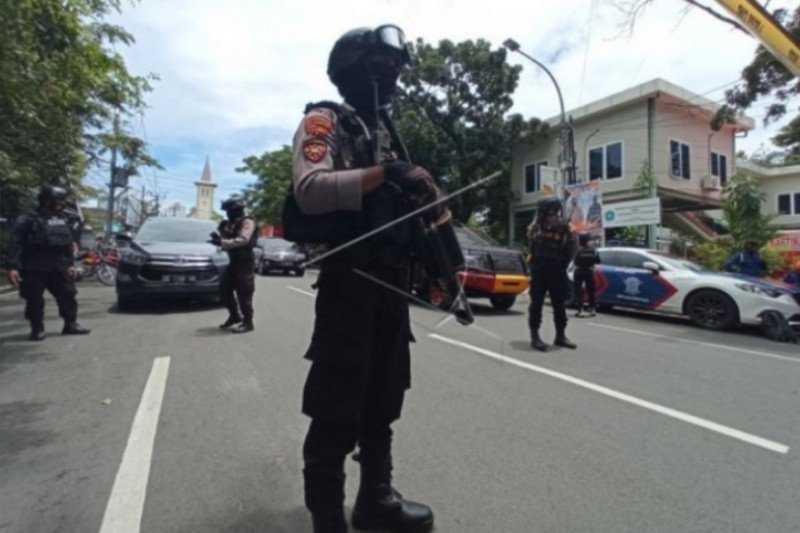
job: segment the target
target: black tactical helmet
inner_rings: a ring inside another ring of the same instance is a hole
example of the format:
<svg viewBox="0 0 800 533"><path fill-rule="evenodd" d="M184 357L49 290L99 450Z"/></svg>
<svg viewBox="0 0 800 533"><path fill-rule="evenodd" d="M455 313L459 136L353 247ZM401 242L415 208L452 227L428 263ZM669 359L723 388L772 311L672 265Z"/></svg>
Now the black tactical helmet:
<svg viewBox="0 0 800 533"><path fill-rule="evenodd" d="M38 195L39 206L42 206L51 201L66 202L68 195L68 191L64 188L59 186L45 185L40 188Z"/></svg>
<svg viewBox="0 0 800 533"><path fill-rule="evenodd" d="M409 63L410 56L403 31L395 25L383 25L374 29L366 28L359 28L348 31L337 40L333 47L329 56L327 72L330 79L336 86L341 88L347 77L357 70L367 68L367 60L372 56L380 56L382 52L394 55L399 59L399 67Z"/></svg>
<svg viewBox="0 0 800 533"><path fill-rule="evenodd" d="M233 194L227 199L221 202L221 209L227 212L228 211L244 210L246 206L245 200L243 196L239 194Z"/></svg>
<svg viewBox="0 0 800 533"><path fill-rule="evenodd" d="M558 198L552 197L548 197L550 198L545 198L539 201L537 205L537 209L542 215L555 213L557 214L562 211L562 206L561 202Z"/></svg>

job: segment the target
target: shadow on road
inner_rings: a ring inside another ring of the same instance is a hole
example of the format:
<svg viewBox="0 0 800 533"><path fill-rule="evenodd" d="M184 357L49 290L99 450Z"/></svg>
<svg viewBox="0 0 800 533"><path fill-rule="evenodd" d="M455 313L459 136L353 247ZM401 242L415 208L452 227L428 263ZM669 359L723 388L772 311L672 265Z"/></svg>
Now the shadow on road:
<svg viewBox="0 0 800 533"><path fill-rule="evenodd" d="M53 440L56 434L54 432L35 429L35 423L46 409L49 402L30 402L16 401L0 405L0 466L9 463L15 455L29 448L44 446Z"/></svg>
<svg viewBox="0 0 800 533"><path fill-rule="evenodd" d="M208 311L214 309L218 309L222 307L220 303L204 300L151 299L133 303L120 310L115 302L107 311L113 314L149 315L159 315L175 313L188 313Z"/></svg>
<svg viewBox="0 0 800 533"><path fill-rule="evenodd" d="M195 333L195 336L202 337L212 337L228 335L229 336L234 334L229 330L220 329L218 326L207 326L209 327L198 328Z"/></svg>

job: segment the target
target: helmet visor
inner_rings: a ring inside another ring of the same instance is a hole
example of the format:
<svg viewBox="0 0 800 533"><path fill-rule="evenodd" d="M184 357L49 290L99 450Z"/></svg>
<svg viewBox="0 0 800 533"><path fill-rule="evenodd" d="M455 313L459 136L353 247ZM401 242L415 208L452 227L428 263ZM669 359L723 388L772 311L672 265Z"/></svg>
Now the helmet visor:
<svg viewBox="0 0 800 533"><path fill-rule="evenodd" d="M384 45L395 49L399 51L404 51L406 44L404 32L399 27L392 25L385 25L377 28L375 32L379 42Z"/></svg>

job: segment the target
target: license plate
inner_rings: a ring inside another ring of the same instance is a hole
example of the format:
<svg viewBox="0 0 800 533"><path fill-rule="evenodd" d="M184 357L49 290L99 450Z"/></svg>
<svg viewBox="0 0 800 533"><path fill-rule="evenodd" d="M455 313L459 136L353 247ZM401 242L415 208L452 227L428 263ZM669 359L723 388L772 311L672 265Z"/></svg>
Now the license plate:
<svg viewBox="0 0 800 533"><path fill-rule="evenodd" d="M172 283L184 283L191 282L195 281L195 276L189 275L170 275L167 280Z"/></svg>

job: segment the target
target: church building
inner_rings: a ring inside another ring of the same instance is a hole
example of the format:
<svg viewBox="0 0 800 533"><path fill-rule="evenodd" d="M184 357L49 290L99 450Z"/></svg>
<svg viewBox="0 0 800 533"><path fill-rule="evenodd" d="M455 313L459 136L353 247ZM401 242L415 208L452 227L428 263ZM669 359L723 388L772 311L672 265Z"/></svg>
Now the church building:
<svg viewBox="0 0 800 533"><path fill-rule="evenodd" d="M197 194L196 204L192 216L195 218L208 220L212 219L214 200L214 191L218 184L213 183L209 160L207 156L200 180L195 183Z"/></svg>

